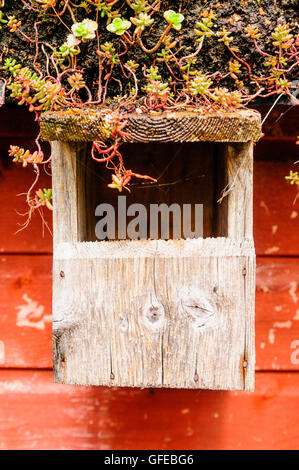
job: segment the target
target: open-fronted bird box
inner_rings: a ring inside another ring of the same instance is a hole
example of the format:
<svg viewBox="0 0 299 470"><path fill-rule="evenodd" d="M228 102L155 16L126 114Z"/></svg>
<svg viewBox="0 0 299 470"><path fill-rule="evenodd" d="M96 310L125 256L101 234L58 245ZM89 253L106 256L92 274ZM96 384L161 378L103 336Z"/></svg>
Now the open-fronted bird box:
<svg viewBox="0 0 299 470"><path fill-rule="evenodd" d="M252 390L254 386L254 315L255 257L252 233L252 182L253 142L260 138L260 115L251 111L228 113L164 112L160 114L129 114L124 116L127 121L122 153L125 157L127 166L154 175L158 183L143 182L130 186L131 193L120 193L107 187L105 166L94 162L90 156L90 142L105 137L106 128L102 112L95 111L51 112L41 116L42 139L52 141L52 163L54 198L54 243L53 306L54 364L55 381L70 384L150 387L201 388L231 390ZM152 230L152 221L140 232L134 219L140 207L144 207L148 217L160 204L169 209L164 214L169 224L166 236L162 228L163 210L157 231ZM115 221L109 230L103 226L98 208L102 203L114 209ZM196 207L202 208L203 224L201 233L195 229ZM187 222L175 216L183 214L187 204L189 208L190 228L185 230ZM107 230L106 240L96 237L99 222L101 235Z"/></svg>

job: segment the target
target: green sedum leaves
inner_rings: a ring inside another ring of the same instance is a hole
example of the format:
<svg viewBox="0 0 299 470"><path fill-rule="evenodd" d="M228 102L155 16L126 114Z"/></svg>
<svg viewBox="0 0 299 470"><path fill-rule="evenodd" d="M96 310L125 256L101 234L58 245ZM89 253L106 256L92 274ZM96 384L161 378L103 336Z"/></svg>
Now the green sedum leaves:
<svg viewBox="0 0 299 470"><path fill-rule="evenodd" d="M176 30L180 30L181 28L181 24L184 19L184 17L183 15L172 10L169 10L164 12L164 17L169 24Z"/></svg>
<svg viewBox="0 0 299 470"><path fill-rule="evenodd" d="M94 21L89 19L85 19L80 23L76 23L72 25L72 32L75 37L76 38L84 42L89 39L94 39L95 37L95 31L97 30L98 26L97 22Z"/></svg>
<svg viewBox="0 0 299 470"><path fill-rule="evenodd" d="M145 28L150 26L154 23L154 19L153 19L146 13L140 13L138 17L131 18L132 23L143 31Z"/></svg>
<svg viewBox="0 0 299 470"><path fill-rule="evenodd" d="M118 35L122 35L130 28L131 24L131 22L122 18L116 18L107 26L107 30Z"/></svg>

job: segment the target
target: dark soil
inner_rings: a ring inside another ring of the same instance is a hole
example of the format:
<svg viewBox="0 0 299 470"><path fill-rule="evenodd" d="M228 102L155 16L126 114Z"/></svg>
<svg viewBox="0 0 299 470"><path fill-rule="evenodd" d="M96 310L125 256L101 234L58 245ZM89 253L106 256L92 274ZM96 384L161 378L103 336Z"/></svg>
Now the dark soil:
<svg viewBox="0 0 299 470"><path fill-rule="evenodd" d="M298 2L293 0L275 0L270 2L263 0L223 1L161 0L161 12L155 15L155 26L143 34L144 43L149 47L154 46L165 28L165 21L163 17L163 11L171 8L184 14L185 18L181 32L171 30L170 35L178 41L179 57L194 52L196 45L193 29L202 12L207 9L214 9L217 14L217 30L225 27L231 31L234 37L234 45L239 47L240 51L239 55L252 65L255 75L262 71L263 58L255 51L252 41L245 37L244 28L249 24L257 26L262 36L259 40L262 49L271 51L272 47L271 33L278 23L288 22L293 28L294 33L298 28ZM20 1L5 0L5 4L1 11L6 14L13 15L22 21L21 29L34 40L34 22L41 21L38 27L39 39L44 45L46 51L51 53L47 43L54 47L58 47L65 41L68 31L49 10L40 14L24 9ZM35 53L35 45L29 43L17 32L12 34L5 25L2 25L0 41L0 51L6 50L5 57L13 57L22 65L31 68ZM232 58L225 46L214 38L210 38L204 42L202 50L197 59L196 68L205 72L227 71L228 60ZM80 46L82 52L78 57L79 67L85 69L89 88L93 88L97 81L97 68L96 41L89 41ZM138 47L130 47L125 60L132 59L142 65L150 66L155 59L155 55L147 55ZM123 46L116 36L106 31L106 17L100 21L99 28L102 42L111 41L118 47L119 52L123 51ZM118 82L111 79L109 88L108 97L112 97L120 94L120 88ZM45 71L45 56L40 48L37 61L42 71ZM164 80L169 80L170 75L167 67L160 62L158 64ZM125 2L121 9L123 17L130 18L132 11ZM113 77L122 81L125 90L127 85L121 73L120 66L114 73ZM92 16L80 8L77 21ZM141 90L144 79L141 66L137 72ZM62 20L71 27L72 21L70 15L67 11ZM57 11L61 10L63 3L58 1L56 5ZM293 68L293 75L289 79L294 80L298 72ZM234 85L230 78L226 85ZM1 70L1 76L6 74ZM50 71L55 74L54 68Z"/></svg>

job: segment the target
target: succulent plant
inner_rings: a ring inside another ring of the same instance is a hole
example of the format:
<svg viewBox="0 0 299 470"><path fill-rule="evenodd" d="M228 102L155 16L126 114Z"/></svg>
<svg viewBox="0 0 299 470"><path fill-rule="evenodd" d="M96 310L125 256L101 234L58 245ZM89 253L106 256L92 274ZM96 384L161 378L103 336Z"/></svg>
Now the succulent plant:
<svg viewBox="0 0 299 470"><path fill-rule="evenodd" d="M150 26L154 23L154 19L153 19L146 13L140 13L138 17L136 18L137 17L130 18L132 23L143 31L146 27Z"/></svg>
<svg viewBox="0 0 299 470"><path fill-rule="evenodd" d="M95 37L95 32L98 28L98 24L94 21L89 19L84 19L81 23L77 23L73 24L71 30L72 28L73 35L80 40L84 42L88 40L89 39L94 39Z"/></svg>
<svg viewBox="0 0 299 470"><path fill-rule="evenodd" d="M107 30L118 35L122 35L130 28L131 24L131 22L127 20L120 18L116 18L107 26Z"/></svg>
<svg viewBox="0 0 299 470"><path fill-rule="evenodd" d="M180 30L181 28L181 24L184 19L184 17L183 15L172 10L169 10L164 12L164 17L169 24L176 30Z"/></svg>

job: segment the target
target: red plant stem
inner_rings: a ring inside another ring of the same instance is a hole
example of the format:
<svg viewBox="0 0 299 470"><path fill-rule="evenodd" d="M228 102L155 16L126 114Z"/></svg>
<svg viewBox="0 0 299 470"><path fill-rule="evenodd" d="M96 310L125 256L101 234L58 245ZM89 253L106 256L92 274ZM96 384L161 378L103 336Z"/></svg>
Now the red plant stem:
<svg viewBox="0 0 299 470"><path fill-rule="evenodd" d="M134 81L135 88L135 92L133 96L128 100L130 101L127 101L127 104L134 100L137 97L138 93L138 83L136 75L132 69L131 69L126 65L125 64L125 68L127 68L131 73L133 77Z"/></svg>
<svg viewBox="0 0 299 470"><path fill-rule="evenodd" d="M56 14L59 16L57 17L61 17L65 12L68 6L69 2L69 0L65 0L65 4L61 12Z"/></svg>
<svg viewBox="0 0 299 470"><path fill-rule="evenodd" d="M121 68L123 75L126 79L129 79L130 78L125 72L122 64L120 60L119 63L119 64ZM132 71L131 70L131 69L128 68L128 70Z"/></svg>
<svg viewBox="0 0 299 470"><path fill-rule="evenodd" d="M106 75L106 81L104 87L104 91L103 98L102 102L105 103L107 93L107 89L110 77L111 77L113 68L113 64L111 64L111 68L110 72Z"/></svg>
<svg viewBox="0 0 299 470"><path fill-rule="evenodd" d="M176 81L180 82L184 82L184 79L180 79L175 76L174 73L171 68L169 64L168 65L168 61L165 61L165 64L169 71L171 75Z"/></svg>
<svg viewBox="0 0 299 470"><path fill-rule="evenodd" d="M130 170L128 170L127 173L127 175L133 177L131 176L141 179L147 179L152 181L157 182L157 179L154 178L147 175L143 175L136 173L135 173Z"/></svg>
<svg viewBox="0 0 299 470"><path fill-rule="evenodd" d="M196 57L202 48L203 42L203 38L202 41L201 40L199 46L193 54L186 56L182 57L179 61L179 66L181 66L181 62L185 60L186 60Z"/></svg>
<svg viewBox="0 0 299 470"><path fill-rule="evenodd" d="M38 55L39 50L38 45L38 30L37 26L41 24L41 21L34 23L35 37L35 46L36 50L33 62L33 65L35 69L39 73L40 77L42 77L42 73L36 66L36 62Z"/></svg>
<svg viewBox="0 0 299 470"><path fill-rule="evenodd" d="M163 109L170 110L174 109L173 110L181 108L183 108L188 105L189 101L190 103L190 98L187 94L183 93L182 94L186 100L184 103L180 103L176 104L176 101L174 105L170 106L163 105Z"/></svg>
<svg viewBox="0 0 299 470"><path fill-rule="evenodd" d="M227 43L226 45L227 47L231 53L237 60L245 65L248 70L250 79L256 83L257 83L257 80L252 77L251 67L250 66L247 62L240 58L235 53Z"/></svg>
<svg viewBox="0 0 299 470"><path fill-rule="evenodd" d="M34 170L36 174L35 180L34 181L27 192L26 200L29 207L33 208L36 206L32 204L31 199L31 193L36 184L39 179L40 174L40 170L37 164L33 163Z"/></svg>
<svg viewBox="0 0 299 470"><path fill-rule="evenodd" d="M23 31L18 28L17 27L17 31L28 41L33 44L35 44L35 40L33 40L26 35Z"/></svg>
<svg viewBox="0 0 299 470"><path fill-rule="evenodd" d="M150 49L147 49L144 45L142 41L141 36L142 31L140 29L140 33L138 35L138 42L142 50L147 53L150 54L154 53L160 46L165 37L168 33L173 25L169 24L154 47Z"/></svg>
<svg viewBox="0 0 299 470"><path fill-rule="evenodd" d="M276 71L279 72L287 73L289 72L295 67L299 65L299 60L291 66L290 65L289 69L281 69L277 68Z"/></svg>
<svg viewBox="0 0 299 470"><path fill-rule="evenodd" d="M127 53L128 49L127 45L120 37L120 40L124 46L125 47L125 51L121 52L123 53L118 54L118 57L120 57Z"/></svg>
<svg viewBox="0 0 299 470"><path fill-rule="evenodd" d="M127 30L123 35L123 36L127 42L131 45L134 45L134 40L133 40Z"/></svg>
<svg viewBox="0 0 299 470"><path fill-rule="evenodd" d="M67 29L70 33L72 33L71 29L67 26L61 18L61 17L56 11L54 6L52 6L53 12L54 10L55 15L59 20Z"/></svg>
<svg viewBox="0 0 299 470"><path fill-rule="evenodd" d="M99 60L99 71L98 88L98 99L97 103L101 103L102 101L102 95L103 91L102 80L103 64L105 60L105 58L101 61L100 57Z"/></svg>
<svg viewBox="0 0 299 470"><path fill-rule="evenodd" d="M30 10L39 11L35 9L33 4L31 0L28 1L30 2L31 6L27 4L24 0L21 0L21 1L26 8L30 11Z"/></svg>
<svg viewBox="0 0 299 470"><path fill-rule="evenodd" d="M257 43L256 39L254 38L253 37L254 44L258 52L262 55L268 57L274 57L269 54L261 50Z"/></svg>

